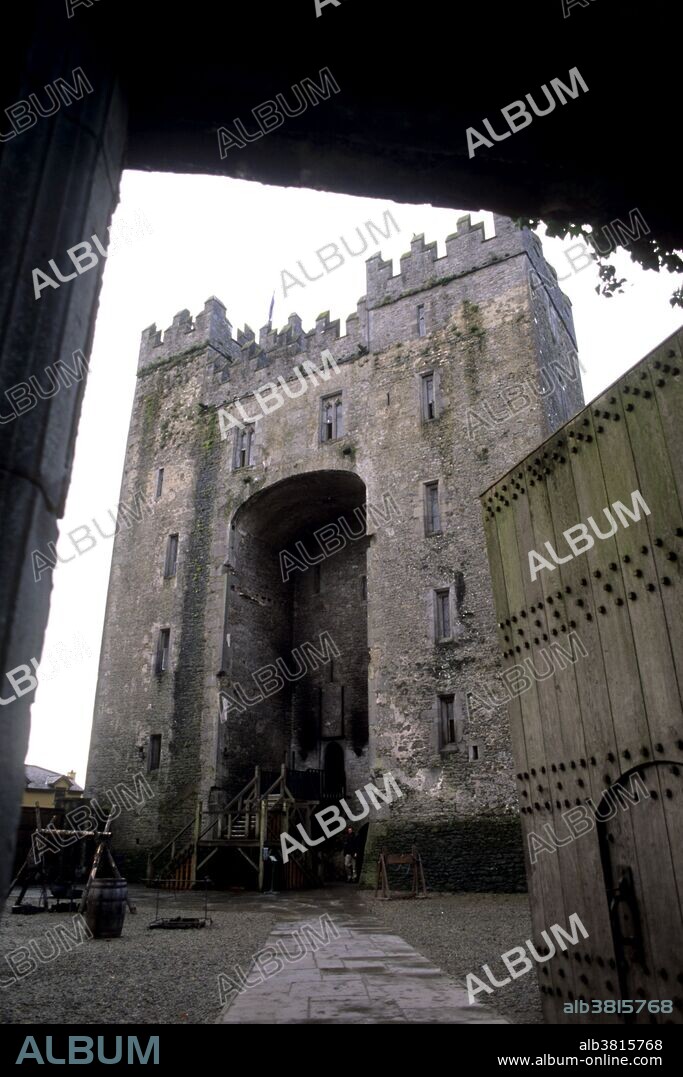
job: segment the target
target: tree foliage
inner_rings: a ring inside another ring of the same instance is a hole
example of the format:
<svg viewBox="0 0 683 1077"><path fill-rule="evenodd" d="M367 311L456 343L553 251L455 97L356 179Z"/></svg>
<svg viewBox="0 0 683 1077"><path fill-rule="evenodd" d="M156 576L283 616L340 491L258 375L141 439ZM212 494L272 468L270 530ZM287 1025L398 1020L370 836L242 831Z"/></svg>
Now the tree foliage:
<svg viewBox="0 0 683 1077"><path fill-rule="evenodd" d="M549 238L580 238L593 248L593 256L597 264L600 281L594 291L610 299L614 294L623 293L627 278L618 278L615 267L610 260L615 250L620 248L628 250L632 260L644 268L656 271L665 270L672 273L683 273L683 261L677 250L664 248L655 237L650 234L638 237L635 241L627 246L620 243L613 243L611 250L602 254L596 245L590 226L554 221L543 221L539 218L519 218L516 222L518 227L536 228L543 222ZM683 307L683 287L677 287L669 300L670 305Z"/></svg>

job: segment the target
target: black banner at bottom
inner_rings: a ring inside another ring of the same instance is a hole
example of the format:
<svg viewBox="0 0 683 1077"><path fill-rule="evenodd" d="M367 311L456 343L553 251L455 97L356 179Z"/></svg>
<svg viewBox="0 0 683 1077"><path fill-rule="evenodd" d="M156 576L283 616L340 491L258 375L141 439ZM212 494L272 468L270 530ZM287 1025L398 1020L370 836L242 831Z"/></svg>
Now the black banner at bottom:
<svg viewBox="0 0 683 1077"><path fill-rule="evenodd" d="M681 1025L524 1025L475 1023L458 1025L386 1022L391 1038L386 1040L382 1031L362 1035L368 1025L352 1024L354 1050L376 1043L384 1049L402 1044L401 1033L410 1035L413 1047L437 1049L442 1043L445 1051L474 1052L478 1063L496 1070L556 1070L566 1066L587 1069L650 1067L660 1070L675 1066L679 1070L683 1038ZM109 1071L118 1066L164 1066L196 1064L202 1059L231 1058L236 1049L255 1051L254 1059L269 1070L288 1058L281 1052L302 1048L302 1035L307 1036L306 1051L316 1047L315 1027L327 1023L315 1021L293 1025L274 1024L278 1037L265 1043L258 1035L261 1024L230 1025L214 1024L190 1025L83 1025L79 1026L23 1025L4 1026L0 1058L3 1064L28 1069L53 1065L106 1066ZM329 1050L329 1033L322 1033L321 1050ZM448 1039L440 1042L440 1034L448 1030Z"/></svg>

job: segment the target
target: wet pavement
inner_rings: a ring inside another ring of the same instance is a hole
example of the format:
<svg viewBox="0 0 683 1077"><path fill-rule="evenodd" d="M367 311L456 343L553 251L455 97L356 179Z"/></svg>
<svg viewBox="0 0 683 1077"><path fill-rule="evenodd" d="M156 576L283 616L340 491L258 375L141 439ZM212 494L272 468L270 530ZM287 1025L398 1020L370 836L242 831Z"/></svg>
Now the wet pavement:
<svg viewBox="0 0 683 1077"><path fill-rule="evenodd" d="M384 929L377 919L368 914L355 889L337 887L308 896L304 893L274 895L271 900L277 912L277 922L266 942L260 961L243 970L251 986L231 995L217 1022L230 1024L395 1023L509 1023L490 1007L468 1002L466 987L445 974L399 936Z"/></svg>

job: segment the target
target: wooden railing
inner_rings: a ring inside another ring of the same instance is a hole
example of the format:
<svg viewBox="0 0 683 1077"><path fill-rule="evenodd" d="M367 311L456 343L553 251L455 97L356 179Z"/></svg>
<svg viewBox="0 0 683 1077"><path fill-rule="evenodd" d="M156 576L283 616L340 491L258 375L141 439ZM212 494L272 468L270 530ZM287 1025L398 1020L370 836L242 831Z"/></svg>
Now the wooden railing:
<svg viewBox="0 0 683 1077"><path fill-rule="evenodd" d="M288 811L298 815L297 800L311 803L337 798L341 790L326 789L325 776L322 770L296 771L283 766L277 771L267 771L255 766L254 776L221 810L202 811L201 801L197 803L194 815L162 848L148 857L148 878L171 875L181 869L193 876L196 867L198 847L202 841L251 842L263 843L266 836L268 805L273 806L273 798L281 798Z"/></svg>

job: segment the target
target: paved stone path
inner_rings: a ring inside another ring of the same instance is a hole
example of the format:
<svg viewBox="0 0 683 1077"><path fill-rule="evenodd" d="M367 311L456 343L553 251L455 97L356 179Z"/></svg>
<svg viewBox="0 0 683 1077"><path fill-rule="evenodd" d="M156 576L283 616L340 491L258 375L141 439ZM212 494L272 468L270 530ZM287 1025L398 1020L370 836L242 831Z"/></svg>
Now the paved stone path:
<svg viewBox="0 0 683 1077"><path fill-rule="evenodd" d="M475 1003L470 1005L465 987L443 973L404 940L386 930L366 910L353 890L333 889L307 899L306 894L281 894L271 899L277 911L277 922L265 945L275 949L277 942L293 960L284 962L284 967L255 986L233 995L218 1019L219 1023L309 1024L406 1023L509 1023L490 1008ZM252 964L250 982L259 981ZM264 958L261 963L266 970L271 967Z"/></svg>

